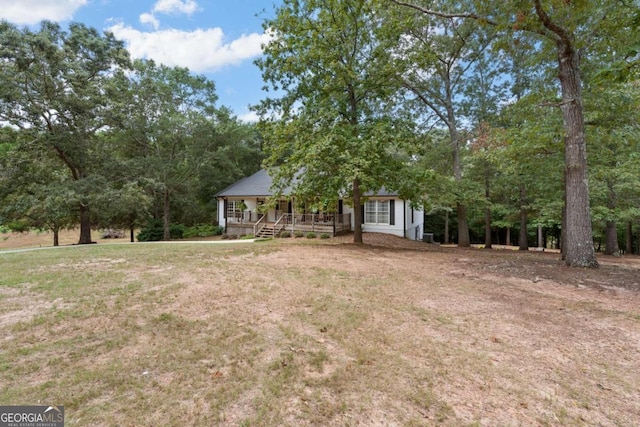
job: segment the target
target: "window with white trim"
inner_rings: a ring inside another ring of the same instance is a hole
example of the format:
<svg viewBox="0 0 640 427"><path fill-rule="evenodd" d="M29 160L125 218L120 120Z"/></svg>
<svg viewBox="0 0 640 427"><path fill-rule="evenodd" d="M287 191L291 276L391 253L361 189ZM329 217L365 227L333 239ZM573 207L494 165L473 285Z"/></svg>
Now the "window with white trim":
<svg viewBox="0 0 640 427"><path fill-rule="evenodd" d="M365 224L377 224L390 225L390 205L389 200L369 200L365 202L365 219Z"/></svg>
<svg viewBox="0 0 640 427"><path fill-rule="evenodd" d="M239 216L240 215L235 215L240 212L239 208L240 202L241 201L233 200L228 200L227 203L227 218L235 218Z"/></svg>

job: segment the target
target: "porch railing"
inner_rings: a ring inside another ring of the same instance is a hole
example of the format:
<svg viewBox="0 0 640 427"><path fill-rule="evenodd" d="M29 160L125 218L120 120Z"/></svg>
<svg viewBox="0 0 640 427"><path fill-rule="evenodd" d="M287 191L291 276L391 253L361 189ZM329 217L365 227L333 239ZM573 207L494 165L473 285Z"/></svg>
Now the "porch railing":
<svg viewBox="0 0 640 427"><path fill-rule="evenodd" d="M351 214L345 214L327 213L297 214L283 213L278 216L276 212L276 220L279 226L287 230L294 231L298 230L307 231L315 231L328 232L332 231L334 235L351 229ZM257 235L262 228L270 223L267 215L262 213L247 211L228 213L226 223L236 225L242 224L253 227L253 234Z"/></svg>
<svg viewBox="0 0 640 427"><path fill-rule="evenodd" d="M334 234L345 231L351 231L351 214L335 214Z"/></svg>
<svg viewBox="0 0 640 427"><path fill-rule="evenodd" d="M296 228L314 231L317 229L325 229L329 227L333 228L334 233L350 230L351 224L350 214L321 213L307 214L288 214L283 214L280 218L282 224L284 224L286 229L296 230Z"/></svg>
<svg viewBox="0 0 640 427"><path fill-rule="evenodd" d="M260 213L247 210L245 211L228 212L227 217L227 222L243 224L248 223L254 223L260 221L265 215L262 213Z"/></svg>
<svg viewBox="0 0 640 427"><path fill-rule="evenodd" d="M262 220L266 220L266 215L264 215L254 224L253 231L254 229L253 235L256 236L257 236L259 231L263 228L266 222Z"/></svg>

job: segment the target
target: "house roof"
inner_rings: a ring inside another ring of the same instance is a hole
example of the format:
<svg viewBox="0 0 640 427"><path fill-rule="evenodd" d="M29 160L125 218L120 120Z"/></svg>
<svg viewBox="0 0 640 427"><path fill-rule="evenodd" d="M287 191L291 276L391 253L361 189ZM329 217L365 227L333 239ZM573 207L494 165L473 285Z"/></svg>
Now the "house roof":
<svg viewBox="0 0 640 427"><path fill-rule="evenodd" d="M265 169L261 170L248 177L246 177L229 186L215 195L215 197L269 197L274 194L271 189L273 182L272 178ZM364 195L367 197L379 196L377 197L398 196L397 192L388 192L384 186L377 193L369 192ZM286 188L282 194L286 195L290 194L290 188Z"/></svg>
<svg viewBox="0 0 640 427"><path fill-rule="evenodd" d="M217 197L229 197L252 196L272 196L271 186L273 181L265 169L261 169L261 170L248 177L246 177L229 186L215 195Z"/></svg>

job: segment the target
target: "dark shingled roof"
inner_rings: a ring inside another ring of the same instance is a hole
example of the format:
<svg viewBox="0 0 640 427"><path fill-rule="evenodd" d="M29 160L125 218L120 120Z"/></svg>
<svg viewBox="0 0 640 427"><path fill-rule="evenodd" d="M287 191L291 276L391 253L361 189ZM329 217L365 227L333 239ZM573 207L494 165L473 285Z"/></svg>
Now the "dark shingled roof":
<svg viewBox="0 0 640 427"><path fill-rule="evenodd" d="M266 170L263 169L248 177L245 177L216 194L216 197L229 197L252 196L271 196L272 194L271 188L272 184L272 179L268 174Z"/></svg>
<svg viewBox="0 0 640 427"><path fill-rule="evenodd" d="M229 186L215 195L215 197L268 197L273 195L271 188L273 182L266 170L263 169L248 177L246 177ZM387 191L383 186L375 195L384 197L389 196L397 196L397 193ZM369 197L373 196L373 192L368 192L365 196ZM287 187L283 194L288 195L290 191Z"/></svg>

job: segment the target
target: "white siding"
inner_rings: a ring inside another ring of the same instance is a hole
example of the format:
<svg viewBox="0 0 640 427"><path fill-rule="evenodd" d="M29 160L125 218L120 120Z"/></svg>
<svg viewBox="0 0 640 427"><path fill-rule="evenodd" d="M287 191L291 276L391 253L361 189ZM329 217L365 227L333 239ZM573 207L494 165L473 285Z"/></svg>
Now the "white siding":
<svg viewBox="0 0 640 427"><path fill-rule="evenodd" d="M363 232L373 232L390 234L414 240L421 240L423 232L423 210L413 210L413 219L412 216L412 210L409 203L397 198L394 199L394 225L386 224L362 224ZM225 213L224 208L225 204L223 199L218 199L218 221L220 226L226 227ZM258 203L256 198L233 198L233 200L244 200L248 211L256 212ZM343 213L347 214L351 213L351 230L353 230L355 217L353 207L343 204ZM275 210L269 210L269 221L275 221ZM392 200L389 198L381 198L375 200Z"/></svg>
<svg viewBox="0 0 640 427"><path fill-rule="evenodd" d="M405 237L403 218L404 214L403 209L403 201L399 199L394 199L394 225L386 224L362 224L362 228L363 232L373 232L390 234ZM353 231L355 218L353 208L344 204L344 213L351 213L351 228ZM374 198L377 200L393 200L389 198L384 198Z"/></svg>
<svg viewBox="0 0 640 427"><path fill-rule="evenodd" d="M424 215L422 210L412 209L409 202L405 202L406 204L406 237L413 240L422 240Z"/></svg>
<svg viewBox="0 0 640 427"><path fill-rule="evenodd" d="M218 210L217 214L218 218L218 222L219 226L226 227L226 222L224 208L225 204L223 199L218 199Z"/></svg>

